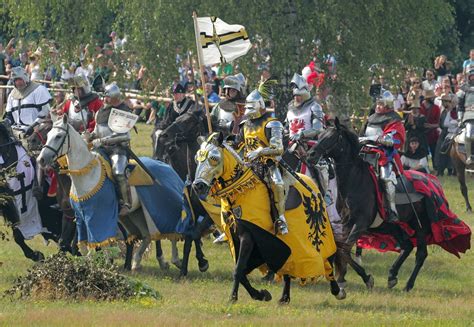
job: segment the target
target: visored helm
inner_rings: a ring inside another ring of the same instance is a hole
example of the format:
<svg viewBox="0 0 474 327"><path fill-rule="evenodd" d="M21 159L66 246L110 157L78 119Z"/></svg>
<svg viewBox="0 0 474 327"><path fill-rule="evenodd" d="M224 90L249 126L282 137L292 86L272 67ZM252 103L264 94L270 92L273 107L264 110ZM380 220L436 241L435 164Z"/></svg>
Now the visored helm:
<svg viewBox="0 0 474 327"><path fill-rule="evenodd" d="M121 92L120 89L115 82L110 84L105 87L104 95L107 97L114 98L118 98L121 96Z"/></svg>
<svg viewBox="0 0 474 327"><path fill-rule="evenodd" d="M71 86L73 88L82 88L84 92L84 94L87 94L91 92L91 87L88 79L84 75L80 74L75 76L70 80Z"/></svg>
<svg viewBox="0 0 474 327"><path fill-rule="evenodd" d="M302 96L306 98L309 98L310 92L310 88L306 80L303 76L296 73L295 73L292 78L291 83L290 81L290 86L293 90L293 96L298 95Z"/></svg>
<svg viewBox="0 0 474 327"><path fill-rule="evenodd" d="M262 96L259 92L258 90L254 90L248 95L246 99L245 110L244 115L249 119L255 119L261 117L265 112L265 102Z"/></svg>
<svg viewBox="0 0 474 327"><path fill-rule="evenodd" d="M11 79L13 82L17 79L22 79L25 83L25 84L30 82L30 81L29 77L24 68L20 67L13 67L11 71Z"/></svg>

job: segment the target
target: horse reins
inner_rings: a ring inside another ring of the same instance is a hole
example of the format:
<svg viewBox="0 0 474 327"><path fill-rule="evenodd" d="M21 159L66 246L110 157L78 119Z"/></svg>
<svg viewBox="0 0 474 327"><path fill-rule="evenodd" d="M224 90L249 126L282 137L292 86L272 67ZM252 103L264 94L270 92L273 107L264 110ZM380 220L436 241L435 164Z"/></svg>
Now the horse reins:
<svg viewBox="0 0 474 327"><path fill-rule="evenodd" d="M66 152L69 152L70 148L69 126L67 123L66 128L65 128L61 126L55 126L53 125L52 129L56 128L62 130L66 132L64 138L62 139L60 144L58 148L56 149L46 144L45 143L43 147L51 151L55 154L55 156L54 160L58 159L59 155L59 153L64 145L66 141L67 138L68 142L68 151Z"/></svg>

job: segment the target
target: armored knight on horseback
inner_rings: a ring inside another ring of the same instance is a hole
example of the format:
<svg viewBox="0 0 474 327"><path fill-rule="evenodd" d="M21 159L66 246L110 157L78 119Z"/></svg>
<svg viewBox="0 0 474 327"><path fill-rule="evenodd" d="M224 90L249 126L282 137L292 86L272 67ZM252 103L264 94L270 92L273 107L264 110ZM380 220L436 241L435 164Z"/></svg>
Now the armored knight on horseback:
<svg viewBox="0 0 474 327"><path fill-rule="evenodd" d="M234 120L239 116L239 108L245 101L245 91L246 81L244 75L240 73L233 76L229 76L224 79L224 83L225 99L221 100L211 111L211 120L213 129L224 133L224 137L232 133L233 125L238 126L238 122L233 124Z"/></svg>
<svg viewBox="0 0 474 327"><path fill-rule="evenodd" d="M397 181L395 171L402 172L402 167L399 155L397 151L402 147L405 141L405 129L400 117L394 110L394 96L388 91L384 91L377 99L375 113L369 116L364 135L359 141L363 144L374 143L378 146L374 150L379 154L378 165L380 168L380 177L385 186L386 197L390 206L389 221L398 221L395 199Z"/></svg>
<svg viewBox="0 0 474 327"><path fill-rule="evenodd" d="M263 171L264 178L271 191L278 215L275 220L275 224L281 234L288 234L288 229L285 214L285 184L278 163L279 160L284 151L283 140L283 124L271 116L271 114L266 112L264 99L256 89L246 97L245 112L245 120L241 129L241 136L245 143L244 153L246 161L250 163L257 171Z"/></svg>
<svg viewBox="0 0 474 327"><path fill-rule="evenodd" d="M11 79L14 84L14 89L9 95L6 108L5 119L10 125L14 125L13 128L15 135L21 138L32 134L35 126L39 125L49 115L50 105L52 98L48 91L44 86L31 81L30 80L24 68L20 67L14 67L11 72Z"/></svg>
<svg viewBox="0 0 474 327"><path fill-rule="evenodd" d="M472 150L472 143L474 140L474 67L469 72L468 79L467 83L461 87L461 94L459 100L458 112L460 123L460 125L465 125L465 136L466 140L465 145L467 159L466 162L467 165L474 163L474 160Z"/></svg>
<svg viewBox="0 0 474 327"><path fill-rule="evenodd" d="M121 199L121 208L120 215L127 215L131 207L131 201L129 193L129 187L126 174L126 169L128 162L128 153L127 149L130 145L130 133L117 133L113 132L108 123L112 109L123 111L130 113L130 108L122 101L120 88L114 83L106 85L104 94L106 106L98 111L95 116L95 127L93 133L89 136L94 148L103 150L110 158L112 166L112 173L117 184L118 192Z"/></svg>

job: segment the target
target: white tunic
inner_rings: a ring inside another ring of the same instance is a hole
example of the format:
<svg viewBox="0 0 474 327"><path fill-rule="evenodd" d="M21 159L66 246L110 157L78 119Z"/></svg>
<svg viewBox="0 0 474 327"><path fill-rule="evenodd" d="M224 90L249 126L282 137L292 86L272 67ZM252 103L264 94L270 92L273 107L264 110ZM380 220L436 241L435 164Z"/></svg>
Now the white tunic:
<svg viewBox="0 0 474 327"><path fill-rule="evenodd" d="M18 125L24 125L29 126L33 124L37 118L44 118L48 116L49 112L49 103L51 99L51 95L43 85L39 85L38 87L24 98L20 100L13 98L12 93L9 95L6 108L6 112L12 112L14 123Z"/></svg>
<svg viewBox="0 0 474 327"><path fill-rule="evenodd" d="M35 170L31 158L27 155L25 150L20 146L16 146L18 161L16 168L17 177L12 177L7 180L9 187L15 194L15 203L20 219L18 227L26 240L30 239L43 231L43 229L38 207L37 199L33 195L32 187L35 177ZM0 163L4 162L3 158L0 154Z"/></svg>

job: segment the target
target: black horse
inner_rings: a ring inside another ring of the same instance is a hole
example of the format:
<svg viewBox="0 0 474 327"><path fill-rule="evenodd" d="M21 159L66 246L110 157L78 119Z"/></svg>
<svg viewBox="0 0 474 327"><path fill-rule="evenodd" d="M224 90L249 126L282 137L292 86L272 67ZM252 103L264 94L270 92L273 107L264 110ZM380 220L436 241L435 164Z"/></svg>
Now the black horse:
<svg viewBox="0 0 474 327"><path fill-rule="evenodd" d="M202 111L196 110L192 110L181 115L159 135L154 146L155 159L160 159L165 161L171 165L185 183L190 197L191 207L194 212L194 217L205 217L203 221L196 223L192 234L185 237L183 253L183 260L181 268L181 276L186 276L188 271L188 263L193 241L196 249L196 257L198 261L199 270L204 273L208 268L208 262L202 250L201 235L203 231L213 224L206 211L193 191L191 187L193 177L196 170L196 164L193 157L199 148L197 138L206 133L205 117ZM157 248L160 243L157 242Z"/></svg>
<svg viewBox="0 0 474 327"><path fill-rule="evenodd" d="M25 239L22 233L17 226L20 220L18 208L16 206L13 192L9 188L6 180L15 177L16 167L19 160L28 160L29 158L18 158L18 154L16 148L19 144L13 137L11 132L4 122L0 122L0 153L3 159L3 162L0 166L2 170L2 182L0 186L0 193L5 196L6 201L1 204L0 208L6 221L12 226L14 240L20 247L26 257L34 261L40 261L44 259L44 255L39 251L34 251L25 243ZM42 222L42 225L49 231L41 233L45 240L51 240L58 242L61 231L61 212L51 207L55 204L55 200L51 198L42 198L38 203L38 207ZM44 189L48 187L46 183L39 186ZM30 160L34 170L35 160Z"/></svg>
<svg viewBox="0 0 474 327"><path fill-rule="evenodd" d="M380 226L374 229L370 228L376 218L377 212L376 187L370 174L368 164L359 155L360 146L357 135L344 126L340 125L336 117L335 125L328 128L320 134L318 144L309 151L309 160L314 163L322 157L333 158L336 168L337 183L340 197L350 212L344 220L344 229L349 234L343 242L343 255L345 260L339 268L338 277L338 282L344 283L347 263L349 263L363 279L367 283L371 276L366 274L363 268L352 260L350 251L361 235L370 232L375 232L391 234L399 243L401 247L400 255L389 270L388 281L388 288L394 287L398 281L397 276L400 268L412 251L414 247L408 235L396 224L383 222ZM400 219L408 224L415 232L417 247L415 267L405 287L405 291L410 291L414 286L416 278L428 254L427 250L426 235L432 233L424 201L422 200L414 203L416 215L410 205L397 205L397 209Z"/></svg>

